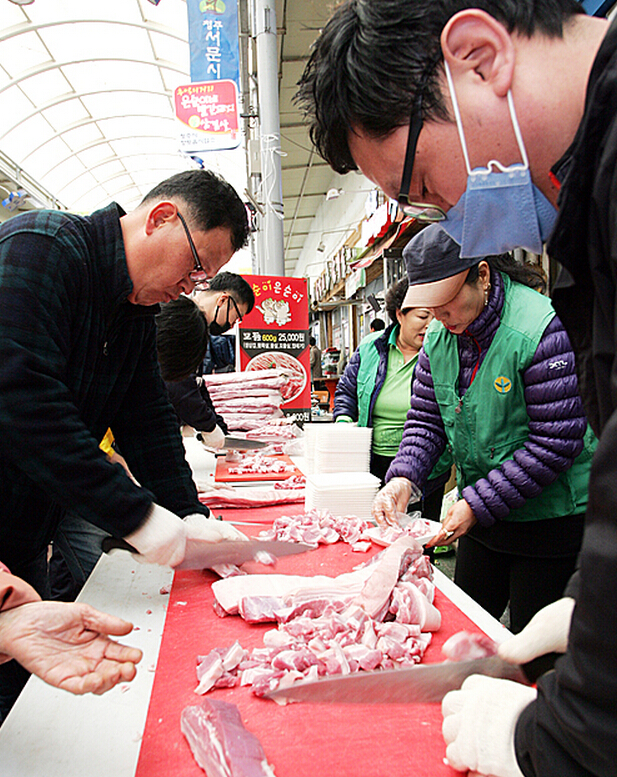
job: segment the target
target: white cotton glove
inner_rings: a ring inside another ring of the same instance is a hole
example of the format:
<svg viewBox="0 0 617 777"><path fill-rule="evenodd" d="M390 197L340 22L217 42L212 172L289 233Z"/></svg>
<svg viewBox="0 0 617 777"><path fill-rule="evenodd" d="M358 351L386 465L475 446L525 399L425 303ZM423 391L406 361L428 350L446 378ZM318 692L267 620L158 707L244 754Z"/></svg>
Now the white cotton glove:
<svg viewBox="0 0 617 777"><path fill-rule="evenodd" d="M405 513L410 500L414 495L417 499L421 499L421 492L408 478L396 477L390 480L377 494L373 502L371 510L373 519L380 525L398 525L396 513Z"/></svg>
<svg viewBox="0 0 617 777"><path fill-rule="evenodd" d="M442 701L442 713L444 717L442 732L447 746L446 755L451 766L458 771L470 771L494 777L524 777L516 761L514 745L514 732L516 723L522 710L537 697L537 690L515 682L478 675L472 675L466 679L460 690L449 692Z"/></svg>
<svg viewBox="0 0 617 777"><path fill-rule="evenodd" d="M208 517L200 513L187 515L183 520L187 528L187 540L198 539L214 543L224 540L248 540L248 537L228 522L223 521Z"/></svg>
<svg viewBox="0 0 617 777"><path fill-rule="evenodd" d="M567 649L570 626L575 600L569 597L565 597L546 606L535 615L521 632L499 645L498 652L499 656L509 662L518 664L525 663L539 656L552 652L565 653Z"/></svg>
<svg viewBox="0 0 617 777"><path fill-rule="evenodd" d="M159 505L153 504L145 520L139 528L124 538L128 542L140 553L138 560L148 563L174 567L184 559L187 536L187 528L184 522L178 516Z"/></svg>
<svg viewBox="0 0 617 777"><path fill-rule="evenodd" d="M210 432L201 431L200 434L202 444L207 447L210 448L218 449L223 447L225 439L225 435L219 426L217 424L214 429Z"/></svg>

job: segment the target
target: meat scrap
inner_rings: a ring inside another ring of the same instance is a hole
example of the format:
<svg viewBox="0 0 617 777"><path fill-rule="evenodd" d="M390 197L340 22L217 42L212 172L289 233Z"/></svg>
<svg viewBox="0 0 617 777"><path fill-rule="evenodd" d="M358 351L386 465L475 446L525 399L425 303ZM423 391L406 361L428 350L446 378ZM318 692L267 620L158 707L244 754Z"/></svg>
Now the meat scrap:
<svg viewBox="0 0 617 777"><path fill-rule="evenodd" d="M497 643L484 634L461 631L451 636L442 646L442 652L447 659L453 661L459 661L472 660L480 658L489 657L497 654Z"/></svg>
<svg viewBox="0 0 617 777"><path fill-rule="evenodd" d="M205 771L208 777L274 777L274 771L268 763L262 746L257 737L244 727L239 711L236 705L220 700L206 699L199 705L186 707L181 713L181 730L187 740L197 764Z"/></svg>

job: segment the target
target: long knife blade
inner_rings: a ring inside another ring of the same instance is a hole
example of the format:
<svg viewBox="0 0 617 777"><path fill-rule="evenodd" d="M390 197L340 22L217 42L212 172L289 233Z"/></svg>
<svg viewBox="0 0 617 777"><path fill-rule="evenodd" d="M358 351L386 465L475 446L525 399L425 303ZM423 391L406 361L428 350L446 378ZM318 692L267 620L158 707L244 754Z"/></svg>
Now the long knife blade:
<svg viewBox="0 0 617 777"><path fill-rule="evenodd" d="M525 675L520 667L506 662L497 656L472 660L420 665L415 667L369 672L363 672L326 678L311 682L299 683L287 688L273 691L265 695L280 703L299 701L337 703L421 703L440 702L448 691L459 689L467 677L473 674L480 674L529 684Z"/></svg>
<svg viewBox="0 0 617 777"><path fill-rule="evenodd" d="M214 543L196 539L191 539L187 541L185 560L175 568L181 570L211 568L220 564L234 564L238 565L254 559L258 553L263 552L276 557L280 557L302 553L313 549L311 545L275 540L226 540Z"/></svg>
<svg viewBox="0 0 617 777"><path fill-rule="evenodd" d="M251 450L260 449L266 447L266 443L261 441L234 437L232 436L226 436L223 448L226 449Z"/></svg>
<svg viewBox="0 0 617 777"><path fill-rule="evenodd" d="M226 540L214 543L197 539L191 539L187 541L185 560L174 569L186 570L210 568L222 564L234 564L238 565L254 559L259 552L264 552L276 557L280 557L302 553L315 548L307 544L273 540ZM102 540L102 550L108 554L111 550L118 549L136 553L136 549L124 540L119 538L107 537Z"/></svg>
<svg viewBox="0 0 617 777"><path fill-rule="evenodd" d="M205 446L210 450L215 451L232 450L254 450L266 447L267 443L256 440L250 440L226 435L222 448L210 448L210 446ZM194 436L205 445L201 432L199 432Z"/></svg>

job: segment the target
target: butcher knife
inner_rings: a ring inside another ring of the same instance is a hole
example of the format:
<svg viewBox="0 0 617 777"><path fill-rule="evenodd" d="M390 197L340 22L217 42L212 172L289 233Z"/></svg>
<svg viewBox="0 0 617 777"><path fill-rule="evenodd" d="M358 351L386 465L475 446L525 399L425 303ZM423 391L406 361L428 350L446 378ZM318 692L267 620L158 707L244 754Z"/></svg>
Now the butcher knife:
<svg viewBox="0 0 617 777"><path fill-rule="evenodd" d="M286 688L269 692L266 696L280 703L298 701L340 703L419 703L440 702L447 692L460 688L466 678L474 673L516 681L528 685L532 684L539 676L553 667L557 654L551 653L523 665L517 665L506 662L497 656L469 660L420 665L416 667L338 675L309 682L301 682Z"/></svg>
<svg viewBox="0 0 617 777"><path fill-rule="evenodd" d="M242 450L254 450L263 448L267 445L264 441L252 440L230 436L225 436L225 440L221 449L223 450L227 449ZM198 432L195 436L199 441L203 443L203 436Z"/></svg>
<svg viewBox="0 0 617 777"><path fill-rule="evenodd" d="M311 545L277 540L225 540L215 543L197 539L187 540L185 559L175 569L181 570L210 568L223 564L231 564L240 565L255 558L259 553L263 552L278 558L284 556L298 554L313 549ZM116 548L136 553L136 549L124 540L110 537L106 537L102 543L103 552L108 552Z"/></svg>

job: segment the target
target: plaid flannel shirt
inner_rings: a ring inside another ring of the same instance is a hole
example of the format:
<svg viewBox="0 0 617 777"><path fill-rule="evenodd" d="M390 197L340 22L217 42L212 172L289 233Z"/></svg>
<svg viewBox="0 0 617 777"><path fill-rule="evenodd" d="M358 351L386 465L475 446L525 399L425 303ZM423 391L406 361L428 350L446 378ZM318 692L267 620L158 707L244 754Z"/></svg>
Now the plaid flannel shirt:
<svg viewBox="0 0 617 777"><path fill-rule="evenodd" d="M14 217L0 227L0 546L3 558L9 565L36 557L47 545L63 512L69 508L117 537L127 535L140 524L154 501L181 516L209 510L200 504L172 408L167 398L156 358L154 317L159 306L138 306L126 301L133 286L128 274L120 224L121 208L115 203L87 217L56 211L38 211ZM121 451L142 488L133 484L120 467L110 464L98 446L108 426L112 429Z"/></svg>

